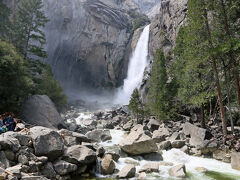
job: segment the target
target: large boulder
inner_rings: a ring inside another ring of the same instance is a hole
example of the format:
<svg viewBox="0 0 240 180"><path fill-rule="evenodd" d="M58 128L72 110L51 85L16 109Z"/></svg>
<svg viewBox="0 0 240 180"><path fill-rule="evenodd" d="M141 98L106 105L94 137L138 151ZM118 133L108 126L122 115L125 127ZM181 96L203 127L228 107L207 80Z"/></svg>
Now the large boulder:
<svg viewBox="0 0 240 180"><path fill-rule="evenodd" d="M63 154L64 144L62 136L57 132L51 129L39 126L37 126L30 129L30 134L32 138L33 142L34 149L37 156L46 156L51 160L53 160L57 158Z"/></svg>
<svg viewBox="0 0 240 180"><path fill-rule="evenodd" d="M53 128L64 127L64 123L63 120L57 111L55 106L54 104L48 96L44 95L34 95L25 100L25 101L23 105L23 110L22 115L23 113L23 119L28 123L34 125L42 126L50 128Z"/></svg>
<svg viewBox="0 0 240 180"><path fill-rule="evenodd" d="M158 148L156 144L152 138L144 133L144 131L131 131L129 135L120 142L120 146L122 150L129 154L134 155L138 155L150 153L155 152L159 149Z"/></svg>
<svg viewBox="0 0 240 180"><path fill-rule="evenodd" d="M74 146L73 146L66 148L64 152L63 159L64 160L70 163L77 164L91 164L95 162L97 158L96 154L93 150L86 147L82 145L76 145Z"/></svg>
<svg viewBox="0 0 240 180"><path fill-rule="evenodd" d="M173 166L173 167L169 169L169 175L172 176L180 178L185 178L186 176L186 169L184 164L178 164L180 165Z"/></svg>
<svg viewBox="0 0 240 180"><path fill-rule="evenodd" d="M139 172L144 172L148 173L155 172L159 172L159 163L155 162L153 163L152 161L151 163L147 163L143 165L141 169L140 168Z"/></svg>
<svg viewBox="0 0 240 180"><path fill-rule="evenodd" d="M107 155L106 154L101 162L101 173L105 175L109 174L113 174L115 169L115 164L113 160L112 155L108 154Z"/></svg>
<svg viewBox="0 0 240 180"><path fill-rule="evenodd" d="M54 165L53 163L55 171L60 175L67 175L69 173L76 171L78 169L77 165L61 160L57 160L59 161L54 162Z"/></svg>
<svg viewBox="0 0 240 180"><path fill-rule="evenodd" d="M6 136L6 134L2 134L1 136L0 134L0 147L5 150L9 150L10 149L15 152L17 152L20 148L21 146L18 140L19 139L17 139L14 137L10 136Z"/></svg>
<svg viewBox="0 0 240 180"><path fill-rule="evenodd" d="M104 141L102 142L109 140L113 139L112 138L109 130L96 129L90 132L86 133L86 136L90 139L95 142L99 142Z"/></svg>
<svg viewBox="0 0 240 180"><path fill-rule="evenodd" d="M131 178L135 176L136 171L136 167L133 165L129 164L129 165L124 166L117 175L118 178Z"/></svg>
<svg viewBox="0 0 240 180"><path fill-rule="evenodd" d="M156 143L157 143L161 142L165 140L168 135L169 137L169 133L170 134L168 129L164 127L161 127L157 130L153 131L153 136L152 137Z"/></svg>
<svg viewBox="0 0 240 180"><path fill-rule="evenodd" d="M231 155L231 165L233 169L240 170L240 152L233 152Z"/></svg>
<svg viewBox="0 0 240 180"><path fill-rule="evenodd" d="M183 132L186 136L190 135L191 139L190 137L190 142L188 142L192 145L197 147L198 146L202 146L204 142L204 140L209 139L212 137L211 133L205 129L201 128L198 127L190 123L186 122L183 126Z"/></svg>

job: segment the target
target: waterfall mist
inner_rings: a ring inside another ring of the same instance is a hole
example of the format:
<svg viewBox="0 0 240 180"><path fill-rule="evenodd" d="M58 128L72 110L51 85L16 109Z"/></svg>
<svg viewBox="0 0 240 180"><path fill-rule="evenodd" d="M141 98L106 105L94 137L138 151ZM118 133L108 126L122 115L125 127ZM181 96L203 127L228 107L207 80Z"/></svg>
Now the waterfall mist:
<svg viewBox="0 0 240 180"><path fill-rule="evenodd" d="M129 62L127 77L124 81L124 83L122 87L118 89L115 99L114 103L118 104L122 104L124 105L128 104L130 99L131 95L135 88L139 88L140 84L141 84L144 73L144 71L147 65L148 48L149 34L149 29L150 25L149 25L144 28L144 29L139 39L136 47Z"/></svg>

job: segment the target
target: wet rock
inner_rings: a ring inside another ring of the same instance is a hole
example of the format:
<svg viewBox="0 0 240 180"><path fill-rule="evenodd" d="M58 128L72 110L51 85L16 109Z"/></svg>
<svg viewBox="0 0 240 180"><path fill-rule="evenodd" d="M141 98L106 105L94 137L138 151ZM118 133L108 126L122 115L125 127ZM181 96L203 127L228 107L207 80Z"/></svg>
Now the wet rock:
<svg viewBox="0 0 240 180"><path fill-rule="evenodd" d="M144 164L140 170L139 169L139 173L144 172L148 173L155 172L159 172L159 163L155 162L157 163L153 162L155 163L148 163Z"/></svg>
<svg viewBox="0 0 240 180"><path fill-rule="evenodd" d="M138 174L138 178L136 179L145 179L147 176L148 175L144 172L142 172Z"/></svg>
<svg viewBox="0 0 240 180"><path fill-rule="evenodd" d="M103 157L104 153L105 155L105 151L104 147L99 147L96 152L96 155L99 157Z"/></svg>
<svg viewBox="0 0 240 180"><path fill-rule="evenodd" d="M173 166L174 164L170 162L161 161L163 162L159 162L159 166Z"/></svg>
<svg viewBox="0 0 240 180"><path fill-rule="evenodd" d="M180 178L185 178L186 176L186 169L184 164L178 164L180 165L173 166L173 167L169 169L169 175L172 176Z"/></svg>
<svg viewBox="0 0 240 180"><path fill-rule="evenodd" d="M127 164L130 164L135 166L139 166L140 165L139 161L131 159L125 159L125 161L123 161Z"/></svg>
<svg viewBox="0 0 240 180"><path fill-rule="evenodd" d="M160 149L163 150L167 150L171 148L171 142L169 141L164 141L162 142L158 145L159 150Z"/></svg>
<svg viewBox="0 0 240 180"><path fill-rule="evenodd" d="M64 152L63 159L64 160L70 163L77 164L90 164L95 162L97 157L96 158L96 154L93 150L81 145L76 145L74 146L73 146L66 148Z"/></svg>
<svg viewBox="0 0 240 180"><path fill-rule="evenodd" d="M240 170L240 152L233 152L231 155L231 165L233 169Z"/></svg>
<svg viewBox="0 0 240 180"><path fill-rule="evenodd" d="M59 160L55 162L54 163L53 165L55 170L59 175L67 175L69 173L76 171L78 169L77 165L61 160Z"/></svg>
<svg viewBox="0 0 240 180"><path fill-rule="evenodd" d="M136 169L134 165L129 165L131 164L124 166L117 175L118 178L130 178L135 177Z"/></svg>
<svg viewBox="0 0 240 180"><path fill-rule="evenodd" d="M120 157L120 154L112 150L109 151L109 150L106 152L105 153L106 155L109 154L111 155L113 160L116 162L117 162Z"/></svg>
<svg viewBox="0 0 240 180"><path fill-rule="evenodd" d="M22 180L50 180L48 178L41 176L25 176L20 179Z"/></svg>
<svg viewBox="0 0 240 180"><path fill-rule="evenodd" d="M37 126L30 129L30 134L33 140L33 144L36 156L46 156L51 160L53 160L57 158L63 154L63 149L64 145L63 140L61 135L55 131L51 129L42 127L41 126Z"/></svg>
<svg viewBox="0 0 240 180"><path fill-rule="evenodd" d="M195 170L201 173L205 173L209 171L205 168L203 167L196 167Z"/></svg>
<svg viewBox="0 0 240 180"><path fill-rule="evenodd" d="M90 139L95 142L99 142L104 141L102 142L109 140L113 139L112 138L109 130L105 130L97 129L92 131L87 133L86 132L86 136Z"/></svg>
<svg viewBox="0 0 240 180"><path fill-rule="evenodd" d="M180 140L176 140L172 142L171 145L173 148L181 148L185 145L185 141Z"/></svg>
<svg viewBox="0 0 240 180"><path fill-rule="evenodd" d="M158 152L152 152L154 153L150 153L143 156L144 159L148 161L162 161L163 159L162 155Z"/></svg>
<svg viewBox="0 0 240 180"><path fill-rule="evenodd" d="M101 173L106 175L109 174L113 174L115 169L115 164L113 160L111 155L110 154L106 154L108 155L105 155L101 162Z"/></svg>
<svg viewBox="0 0 240 180"><path fill-rule="evenodd" d="M120 142L120 146L122 150L129 154L134 155L146 154L148 153L155 152L159 149L158 148L156 144L152 138L148 136L144 133L139 132L135 131L131 131L131 132L125 139Z"/></svg>

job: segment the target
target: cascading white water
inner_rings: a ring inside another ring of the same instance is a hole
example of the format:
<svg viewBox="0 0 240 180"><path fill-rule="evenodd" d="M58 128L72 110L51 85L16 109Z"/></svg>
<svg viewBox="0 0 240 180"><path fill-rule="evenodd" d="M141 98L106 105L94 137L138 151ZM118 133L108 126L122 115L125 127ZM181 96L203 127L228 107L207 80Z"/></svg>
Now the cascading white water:
<svg viewBox="0 0 240 180"><path fill-rule="evenodd" d="M124 80L124 84L123 85L118 91L115 99L115 103L118 104L128 104L132 93L134 89L139 87L141 83L144 73L144 71L147 65L148 46L149 36L149 29L150 25L149 25L144 28L144 29L139 39L134 52L129 62L127 78Z"/></svg>

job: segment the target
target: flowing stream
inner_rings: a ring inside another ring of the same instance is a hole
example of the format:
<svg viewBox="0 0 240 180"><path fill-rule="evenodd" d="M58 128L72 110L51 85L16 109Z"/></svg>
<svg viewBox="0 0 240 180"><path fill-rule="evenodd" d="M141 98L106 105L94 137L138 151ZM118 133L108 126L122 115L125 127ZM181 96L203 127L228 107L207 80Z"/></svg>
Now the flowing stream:
<svg viewBox="0 0 240 180"><path fill-rule="evenodd" d="M140 37L136 46L136 48L129 62L127 77L124 81L124 82L123 86L119 89L116 96L115 101L116 104L124 104L124 105L128 104L132 93L134 89L139 87L142 81L144 73L144 71L147 65L148 48L149 36L149 31L150 25L147 25L144 29Z"/></svg>
<svg viewBox="0 0 240 180"><path fill-rule="evenodd" d="M240 171L232 169L230 164L219 161L212 159L197 157L188 155L178 149L173 149L166 151L164 150L162 155L163 157L163 161L173 163L173 165L177 165L183 163L186 165L187 176L186 180L240 180ZM172 166L166 166L160 165L159 169L159 173L154 173L148 174L145 179L150 180L169 180L180 179L169 176L168 171ZM148 161L144 160L141 156L136 156L134 157L120 158L116 164L117 169L122 169L127 163L125 162L130 161L135 162L140 165L136 166L137 173L144 164L157 161ZM119 144L124 138L124 131L118 130L110 130L113 139L110 141L101 143L102 146L115 146ZM205 173L198 172L194 169L198 167L205 168L209 171ZM111 177L109 176L105 176L97 174L98 177L102 178ZM137 179L136 177L131 179Z"/></svg>

